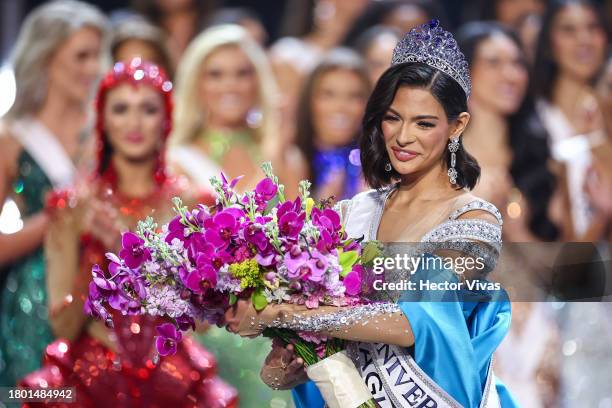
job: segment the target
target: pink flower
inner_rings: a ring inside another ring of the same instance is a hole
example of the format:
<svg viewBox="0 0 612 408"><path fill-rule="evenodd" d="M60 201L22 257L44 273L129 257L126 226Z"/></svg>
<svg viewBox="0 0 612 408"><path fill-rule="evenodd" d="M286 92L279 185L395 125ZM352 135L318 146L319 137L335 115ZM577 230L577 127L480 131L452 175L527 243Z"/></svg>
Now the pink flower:
<svg viewBox="0 0 612 408"><path fill-rule="evenodd" d="M176 326L170 323L164 323L156 328L159 335L156 340L156 347L158 352L161 356L174 355L177 349L177 344L182 338L182 333L178 330L177 330Z"/></svg>
<svg viewBox="0 0 612 408"><path fill-rule="evenodd" d="M350 296L355 296L361 293L362 277L363 269L361 265L355 265L350 273L346 275L343 281L344 285L346 289L346 294Z"/></svg>
<svg viewBox="0 0 612 408"><path fill-rule="evenodd" d="M228 247L232 239L238 232L240 227L239 218L244 215L240 210L230 208L222 210L206 222L206 230L204 234L206 241L213 245L216 248L224 249Z"/></svg>
<svg viewBox="0 0 612 408"><path fill-rule="evenodd" d="M329 264L329 260L317 250L311 252L311 257L307 265L310 267L310 274L308 275L308 279L314 282L320 282L328 268Z"/></svg>
<svg viewBox="0 0 612 408"><path fill-rule="evenodd" d="M125 262L128 267L134 269L139 267L146 261L151 259L150 250L144 247L144 240L139 237L135 234L131 232L125 232L122 236L122 249L119 255Z"/></svg>
<svg viewBox="0 0 612 408"><path fill-rule="evenodd" d="M275 184L271 178L263 178L257 185L255 189L255 199L258 205L261 204L266 203L273 198L276 194L278 190L278 186Z"/></svg>
<svg viewBox="0 0 612 408"><path fill-rule="evenodd" d="M170 244L174 239L178 239L182 242L186 241L185 240L185 226L181 222L181 218L177 215L168 225L168 233L165 239L166 242Z"/></svg>

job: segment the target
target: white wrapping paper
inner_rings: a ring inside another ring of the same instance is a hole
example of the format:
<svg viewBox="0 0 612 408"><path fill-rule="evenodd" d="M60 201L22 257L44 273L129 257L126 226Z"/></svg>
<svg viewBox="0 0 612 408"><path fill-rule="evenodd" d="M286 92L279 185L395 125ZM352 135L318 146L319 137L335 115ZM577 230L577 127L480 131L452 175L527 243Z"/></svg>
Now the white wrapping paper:
<svg viewBox="0 0 612 408"><path fill-rule="evenodd" d="M355 408L373 398L366 386L359 372L350 358L343 352L339 352L318 362L306 368L306 372L308 376L317 386L329 408Z"/></svg>

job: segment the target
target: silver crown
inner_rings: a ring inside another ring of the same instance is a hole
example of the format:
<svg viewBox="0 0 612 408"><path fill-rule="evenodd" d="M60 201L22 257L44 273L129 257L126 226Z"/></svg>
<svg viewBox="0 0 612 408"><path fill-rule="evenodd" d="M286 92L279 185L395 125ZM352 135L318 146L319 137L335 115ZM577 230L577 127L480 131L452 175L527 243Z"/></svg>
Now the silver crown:
<svg viewBox="0 0 612 408"><path fill-rule="evenodd" d="M394 49L391 64L391 66L398 64L409 62L419 62L424 63L445 73L454 79L463 89L468 98L471 92L471 82L468 64L464 55L460 50L457 43L450 32L445 30L439 26L439 21L434 19L427 23L412 29L398 43Z"/></svg>

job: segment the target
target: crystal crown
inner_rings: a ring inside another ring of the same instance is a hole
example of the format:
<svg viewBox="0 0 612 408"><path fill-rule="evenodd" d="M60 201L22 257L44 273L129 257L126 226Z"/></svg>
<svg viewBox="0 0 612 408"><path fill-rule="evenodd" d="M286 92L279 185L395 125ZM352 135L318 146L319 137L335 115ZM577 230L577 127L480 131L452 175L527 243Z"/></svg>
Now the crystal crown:
<svg viewBox="0 0 612 408"><path fill-rule="evenodd" d="M398 64L409 62L419 62L424 63L445 73L454 79L463 88L468 98L471 92L471 82L469 68L468 64L464 55L460 50L456 41L453 37L451 33L445 30L439 25L439 21L434 19L427 23L412 29L398 43L394 49L391 64L391 66Z"/></svg>

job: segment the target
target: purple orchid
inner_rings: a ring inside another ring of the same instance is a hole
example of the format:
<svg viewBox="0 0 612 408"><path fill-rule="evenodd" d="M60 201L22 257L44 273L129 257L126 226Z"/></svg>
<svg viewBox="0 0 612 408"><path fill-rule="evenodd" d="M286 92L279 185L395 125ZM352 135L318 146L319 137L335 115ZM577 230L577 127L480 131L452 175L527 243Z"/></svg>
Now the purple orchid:
<svg viewBox="0 0 612 408"><path fill-rule="evenodd" d="M268 239L265 234L263 227L259 223L247 222L244 226L243 230L244 232L244 237L247 242L255 246L259 252L263 252L270 245Z"/></svg>
<svg viewBox="0 0 612 408"><path fill-rule="evenodd" d="M304 224L306 214L303 212L299 214L295 212L291 211L284 214L279 220L279 234L285 238L293 240L297 240L298 236L301 231Z"/></svg>
<svg viewBox="0 0 612 408"><path fill-rule="evenodd" d="M344 285L346 289L346 294L350 296L356 296L360 294L362 285L363 267L360 265L354 265L351 272L346 275L343 281Z"/></svg>
<svg viewBox="0 0 612 408"><path fill-rule="evenodd" d="M195 264L199 267L205 264L212 266L217 271L224 265L232 262L232 257L227 251L223 250L216 249L213 245L205 241L201 241L198 245L198 249L194 251Z"/></svg>
<svg viewBox="0 0 612 408"><path fill-rule="evenodd" d="M144 246L145 241L132 232L125 232L122 236L122 249L119 255L125 262L128 267L134 269L139 267L146 261L151 259L151 254L149 249Z"/></svg>
<svg viewBox="0 0 612 408"><path fill-rule="evenodd" d="M117 284L113 281L106 278L105 273L101 267L96 264L92 268L93 283L98 287L103 290L108 291L115 291L117 288Z"/></svg>
<svg viewBox="0 0 612 408"><path fill-rule="evenodd" d="M211 263L211 259L209 254L204 253L199 255L196 261L196 268L200 275L202 281L206 281L210 286L214 287L217 282L217 270L218 270L215 266L216 260L213 260L214 263ZM219 261L219 267L221 267L223 261Z"/></svg>
<svg viewBox="0 0 612 408"><path fill-rule="evenodd" d="M338 213L332 209L328 208L321 210L318 208L313 208L311 215L312 219L314 225L324 228L328 231L333 234L339 232L341 228L341 222L340 217Z"/></svg>
<svg viewBox="0 0 612 408"><path fill-rule="evenodd" d="M96 264L92 269L92 274L93 278L89 285L89 299L93 302L99 302L102 300L106 300L111 307L116 310L122 310L122 305L124 301L124 297L121 292L119 284L112 279L122 280L120 274L125 272L120 270L120 266L113 262L110 265L115 267L116 271L111 271L113 277L107 279L103 270ZM95 306L90 304L90 307Z"/></svg>
<svg viewBox="0 0 612 408"><path fill-rule="evenodd" d="M185 231L186 227L182 224L180 215L172 219L168 225L168 233L165 239L166 242L170 244L174 239L178 239L183 242L185 241Z"/></svg>
<svg viewBox="0 0 612 408"><path fill-rule="evenodd" d="M287 277L290 279L298 278L303 274L307 272L303 267L308 267L308 262L310 258L307 252L302 250L298 245L294 245L288 253L284 257L284 263L287 269Z"/></svg>
<svg viewBox="0 0 612 408"><path fill-rule="evenodd" d="M276 262L276 253L271 250L265 253L259 253L259 252L255 255L255 259L259 265L266 267L273 266Z"/></svg>
<svg viewBox="0 0 612 408"><path fill-rule="evenodd" d="M329 260L323 255L319 251L314 250L311 254L311 258L308 262L308 266L310 267L310 274L308 275L308 279L314 282L320 282L328 268L329 264Z"/></svg>
<svg viewBox="0 0 612 408"><path fill-rule="evenodd" d="M237 209L228 208L218 213L205 223L206 229L204 234L206 241L212 244L215 248L224 249L228 247L232 239L238 232L240 228L240 217L245 215L244 213Z"/></svg>
<svg viewBox="0 0 612 408"><path fill-rule="evenodd" d="M334 241L331 233L325 229L321 229L320 232L319 238L316 244L317 250L322 253L327 253L335 248Z"/></svg>
<svg viewBox="0 0 612 408"><path fill-rule="evenodd" d="M179 329L178 331L176 326L170 323L164 323L156 328L159 335L156 341L156 347L158 352L161 356L174 355L177 350L177 346L178 342L182 340L182 333Z"/></svg>
<svg viewBox="0 0 612 408"><path fill-rule="evenodd" d="M258 211L262 211L270 200L276 195L278 191L278 187L271 178L263 178L257 185L255 189L255 201L258 206Z"/></svg>
<svg viewBox="0 0 612 408"><path fill-rule="evenodd" d="M84 305L84 312L92 317L102 319L108 327L112 328L113 326L112 317L105 307L102 305L102 301L107 298L104 293L100 291L99 287L92 281L89 285L89 295Z"/></svg>

